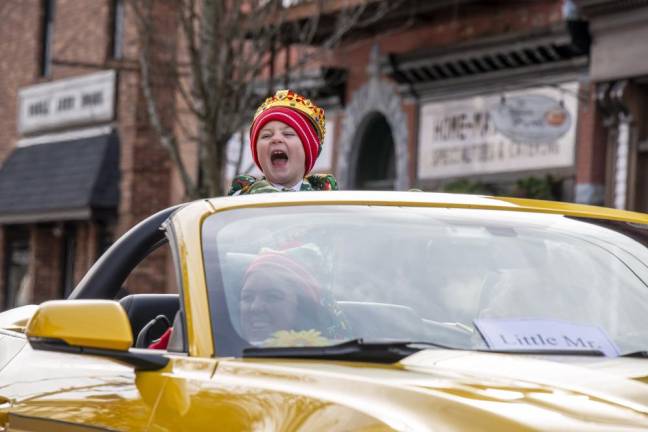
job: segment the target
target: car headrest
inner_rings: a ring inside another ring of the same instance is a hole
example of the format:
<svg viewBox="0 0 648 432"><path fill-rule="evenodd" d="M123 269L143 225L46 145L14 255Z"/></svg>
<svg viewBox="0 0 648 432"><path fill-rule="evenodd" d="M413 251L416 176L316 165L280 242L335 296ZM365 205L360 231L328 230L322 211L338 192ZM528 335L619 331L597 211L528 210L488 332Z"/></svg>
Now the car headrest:
<svg viewBox="0 0 648 432"><path fill-rule="evenodd" d="M131 294L119 300L119 302L126 312L130 321L133 334L133 340L136 340L138 334L145 325L159 315L164 315L168 318L169 322L172 322L179 307L179 301L178 294Z"/></svg>

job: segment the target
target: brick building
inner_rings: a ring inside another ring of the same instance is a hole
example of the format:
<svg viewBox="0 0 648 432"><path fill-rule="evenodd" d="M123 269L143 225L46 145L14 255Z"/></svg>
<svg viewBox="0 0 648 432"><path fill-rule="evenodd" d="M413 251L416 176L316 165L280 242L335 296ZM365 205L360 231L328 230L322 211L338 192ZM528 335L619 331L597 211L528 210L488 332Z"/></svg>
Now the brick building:
<svg viewBox="0 0 648 432"><path fill-rule="evenodd" d="M627 1L593 0L578 0L574 3L579 6L581 15L589 21L592 35L590 78L596 89L596 100L598 104L598 135L595 139L600 157L606 163L596 179L605 193L605 202L610 206L648 212L648 130L645 120L648 116L648 65L645 60L648 53L648 46L644 43L648 32L646 25L648 17L648 1L642 0Z"/></svg>
<svg viewBox="0 0 648 432"><path fill-rule="evenodd" d="M0 253L1 273L0 306L7 307L63 296L72 289L92 263L115 238L144 217L181 199L174 195L172 170L165 151L154 141L147 125L135 61L137 57L136 31L132 17L122 0L95 0L80 2L73 0L29 0L5 2L0 10L3 24L0 28L0 155L3 164L0 170ZM134 274L129 284L141 290L162 289L166 286L167 253L161 251Z"/></svg>
<svg viewBox="0 0 648 432"><path fill-rule="evenodd" d="M333 171L344 189L404 189L414 187L430 190L462 191L525 196L603 204L604 148L598 139L600 124L595 88L589 83L589 58L590 36L587 22L580 17L573 2L565 0L545 0L530 2L455 0L424 1L408 0L370 24L353 29L343 44L332 51L319 71L311 71L311 87L303 90L327 108L327 130L331 140L324 148L330 150L319 163L319 169ZM286 86L281 77L283 59L275 65L281 86ZM334 82L337 90L321 98L321 88L331 89ZM298 80L290 80L290 87L301 88ZM308 9L306 2L295 7ZM551 123L542 118L551 114Z"/></svg>
<svg viewBox="0 0 648 432"><path fill-rule="evenodd" d="M463 1L459 2L418 2L415 21L408 17L385 19L390 31L357 41L341 50L337 66L347 71L346 99L337 146L336 171L342 184L352 188L397 188L418 187L428 190L450 190L457 184L490 186L495 193L511 194L521 179L552 177L559 188L553 198L596 202L598 197L577 196L575 184L584 181L577 175L577 154L589 145L588 133L592 126L587 118L590 90L588 86L588 42L587 23L567 18L564 1L510 2ZM541 111L553 110L559 125L531 127L530 123L538 120ZM527 125L526 130L511 124L511 119L523 110L532 110L516 120Z"/></svg>
<svg viewBox="0 0 648 432"><path fill-rule="evenodd" d="M343 42L303 75L281 77L287 63L298 59L301 51L287 40L275 58L276 87L290 86L310 96L327 109L327 141L315 170L333 172L344 189L393 189L456 190L539 196L605 205L620 204L610 194L610 159L603 108L597 101L599 87L590 81L590 34L585 16L576 8L587 1L545 0L526 2L467 0L404 0L398 8L352 31ZM5 24L1 28L0 61L0 212L1 270L0 305L6 307L63 295L71 289L107 245L144 216L183 199L176 171L148 127L145 102L141 94L137 62L137 33L128 0L25 0L0 10ZM173 290L167 253L162 251L138 269L127 285L130 290ZM161 91L171 110L164 115L172 127L176 113L173 93ZM338 9L332 6L322 18L321 23L333 22ZM306 1L290 3L298 12L313 7ZM196 149L186 145L183 151L189 161L196 158ZM170 41L175 37L171 20L167 25ZM46 108L40 104L44 99L57 101ZM327 24L314 41L323 40ZM163 1L159 19L166 19ZM174 56L174 50L157 55Z"/></svg>

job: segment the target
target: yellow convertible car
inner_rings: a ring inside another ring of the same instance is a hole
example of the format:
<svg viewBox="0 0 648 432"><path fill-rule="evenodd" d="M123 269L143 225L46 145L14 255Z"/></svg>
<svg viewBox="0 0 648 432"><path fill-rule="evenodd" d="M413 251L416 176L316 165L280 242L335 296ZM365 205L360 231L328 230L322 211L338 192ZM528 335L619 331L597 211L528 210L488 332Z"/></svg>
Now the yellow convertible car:
<svg viewBox="0 0 648 432"><path fill-rule="evenodd" d="M250 195L197 201L159 212L134 227L108 250L73 291L69 299L18 308L0 314L0 431L487 431L648 431L648 215L580 205L517 199L414 192L309 192ZM160 245L172 249L179 294L132 294L117 299L125 280L136 266Z"/></svg>

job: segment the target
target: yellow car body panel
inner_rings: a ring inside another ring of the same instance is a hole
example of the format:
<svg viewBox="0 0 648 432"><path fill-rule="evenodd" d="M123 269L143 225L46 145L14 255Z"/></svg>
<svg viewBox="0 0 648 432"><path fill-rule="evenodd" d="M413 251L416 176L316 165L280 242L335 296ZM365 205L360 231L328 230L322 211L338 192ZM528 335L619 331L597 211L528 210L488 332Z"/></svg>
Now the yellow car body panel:
<svg viewBox="0 0 648 432"><path fill-rule="evenodd" d="M529 199L441 193L407 192L347 191L303 192L287 194L259 194L213 199L209 201L216 211L220 211L237 208L273 206L272 207L296 205L369 205L459 208L504 211L511 211L556 214L577 217L612 220L648 224L648 214L589 205Z"/></svg>
<svg viewBox="0 0 648 432"><path fill-rule="evenodd" d="M181 282L186 291L184 297L187 328L188 346L188 351L191 356L204 357L212 357L214 352L208 303L204 264L202 258L202 238L201 233L202 221L213 212L213 208L205 201L199 201L194 204L180 209L172 221L172 228L175 236Z"/></svg>
<svg viewBox="0 0 648 432"><path fill-rule="evenodd" d="M34 350L21 332L36 308L0 313L0 429L33 431L70 430L188 431L212 430L235 431L379 431L482 430L515 431L547 430L562 431L648 431L648 360L632 358L579 358L550 359L542 356L498 354L448 350L424 350L392 365L321 360L238 359L217 357L218 347L214 347L201 242L201 223L208 215L234 208L323 204L421 206L546 213L648 224L648 215L581 205L517 199L418 193L321 192L285 194L267 194L199 201L179 209L171 220L184 296L188 344L188 354L165 353L170 363L158 371L140 371L105 357ZM114 323L94 322L92 326L108 336ZM50 334L46 323L42 335Z"/></svg>
<svg viewBox="0 0 648 432"><path fill-rule="evenodd" d="M153 407L150 401L145 401L135 386L136 374L132 367L107 359L92 356L33 350L23 335L7 336L23 346L20 351L0 373L0 395L9 400L0 404L0 425L8 424L7 430L42 431L58 430L85 430L77 427L101 427L113 430L145 430Z"/></svg>
<svg viewBox="0 0 648 432"><path fill-rule="evenodd" d="M323 362L296 360L220 360L211 379L197 375L189 365L175 365L151 423L151 430L175 430L182 431L209 430L217 426L223 430L270 430L277 431L412 430L416 431L443 430L488 430L509 431L532 430L616 430L642 430L648 427L645 397L638 397L637 392L645 393L643 383L574 366L529 358L519 358L509 362L511 356L441 351L427 351L405 363L383 366L359 363ZM452 358L464 357L466 365L454 365ZM501 363L506 369L492 371L494 363Z"/></svg>
<svg viewBox="0 0 648 432"><path fill-rule="evenodd" d="M22 331L39 306L34 305L25 305L0 313L0 329L4 329L18 331Z"/></svg>
<svg viewBox="0 0 648 432"><path fill-rule="evenodd" d="M132 369L109 360L86 356L33 351L27 344L8 375L0 375L0 388L14 395L9 425L36 425L48 431L41 419L55 419L59 424L102 427L110 430L193 431L206 430L341 431L434 430L441 425L444 430L493 430L508 431L531 430L645 430L648 426L648 399L644 383L636 378L597 369L598 360L584 367L525 357L455 351L424 351L393 365L381 365L324 361L204 359L169 355L172 361L161 371L133 373ZM624 369L621 363L639 365L640 359L617 359L617 368ZM641 364L644 375L648 374L648 366Z"/></svg>

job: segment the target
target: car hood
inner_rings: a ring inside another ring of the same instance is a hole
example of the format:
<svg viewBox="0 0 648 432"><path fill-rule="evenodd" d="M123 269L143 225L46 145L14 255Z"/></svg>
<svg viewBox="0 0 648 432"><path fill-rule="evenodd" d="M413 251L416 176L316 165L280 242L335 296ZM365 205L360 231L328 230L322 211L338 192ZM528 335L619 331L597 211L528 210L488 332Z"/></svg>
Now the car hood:
<svg viewBox="0 0 648 432"><path fill-rule="evenodd" d="M227 360L219 363L213 378L232 378L241 383L253 375L254 387L300 394L308 399L322 400L374 419L388 429L407 430L566 430L648 430L648 360L619 358L615 359L575 357L542 357L458 351L426 350L413 355L393 365L377 365L289 360Z"/></svg>

